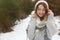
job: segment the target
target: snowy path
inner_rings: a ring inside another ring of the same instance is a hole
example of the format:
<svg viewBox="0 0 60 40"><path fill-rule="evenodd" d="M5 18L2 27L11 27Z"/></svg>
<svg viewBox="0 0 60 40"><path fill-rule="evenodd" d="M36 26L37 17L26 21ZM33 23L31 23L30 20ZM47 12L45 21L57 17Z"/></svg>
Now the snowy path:
<svg viewBox="0 0 60 40"><path fill-rule="evenodd" d="M13 29L14 29L14 31L6 33L1 33L0 36L0 40L26 40L27 36L26 33L26 29L30 19L30 17L29 17L25 19L24 19L21 24L19 24L15 25Z"/></svg>
<svg viewBox="0 0 60 40"><path fill-rule="evenodd" d="M57 26L57 29L60 29L60 16L56 16L55 18L55 22Z"/></svg>
<svg viewBox="0 0 60 40"><path fill-rule="evenodd" d="M30 16L28 17L21 22L23 23L18 22L17 25L15 25L13 29L14 31L6 33L0 33L0 40L26 40L27 36L26 31L27 26L30 20ZM57 22L59 21L56 20L56 24L59 25ZM56 17L54 18L56 19Z"/></svg>
<svg viewBox="0 0 60 40"><path fill-rule="evenodd" d="M53 35L51 40L60 40L60 34L59 36L60 30L59 32L60 26L60 16L56 16L58 17L55 17L55 21L57 26L57 31L55 35L54 33L54 37Z"/></svg>

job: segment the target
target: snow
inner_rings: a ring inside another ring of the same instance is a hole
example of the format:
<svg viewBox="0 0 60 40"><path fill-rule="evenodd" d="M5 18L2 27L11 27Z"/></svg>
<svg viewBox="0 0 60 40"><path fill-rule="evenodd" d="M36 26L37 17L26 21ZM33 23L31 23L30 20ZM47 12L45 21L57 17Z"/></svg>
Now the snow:
<svg viewBox="0 0 60 40"><path fill-rule="evenodd" d="M60 40L60 35L58 35L58 31L52 38L51 40Z"/></svg>
<svg viewBox="0 0 60 40"><path fill-rule="evenodd" d="M0 33L0 40L26 40L27 38L26 29L30 20L31 16L30 14L28 17L20 21L16 20L15 24L16 24L13 28L14 31L5 33ZM55 21L57 26L59 26L60 26L59 23L60 25L60 19L58 17L55 17ZM53 39L57 37L58 38L60 38L60 36L56 37L58 36L54 36L54 38ZM59 19L59 21L57 20ZM57 40L57 39L56 38L56 40ZM60 27L59 27L59 28L60 28Z"/></svg>
<svg viewBox="0 0 60 40"><path fill-rule="evenodd" d="M25 19L21 21L23 22L21 23L17 21L17 23L16 21L17 25L15 25L13 29L14 31L6 33L0 33L0 40L26 40L27 38L26 29L30 20L30 16ZM18 25L18 23L19 23L19 24Z"/></svg>
<svg viewBox="0 0 60 40"><path fill-rule="evenodd" d="M53 35L55 36L52 36L51 40L60 40L60 35L57 35L60 33L59 28L60 30L60 16L56 16L55 19L55 20L57 27L57 33Z"/></svg>
<svg viewBox="0 0 60 40"><path fill-rule="evenodd" d="M55 18L55 22L57 26L57 29L60 29L60 16L56 16Z"/></svg>

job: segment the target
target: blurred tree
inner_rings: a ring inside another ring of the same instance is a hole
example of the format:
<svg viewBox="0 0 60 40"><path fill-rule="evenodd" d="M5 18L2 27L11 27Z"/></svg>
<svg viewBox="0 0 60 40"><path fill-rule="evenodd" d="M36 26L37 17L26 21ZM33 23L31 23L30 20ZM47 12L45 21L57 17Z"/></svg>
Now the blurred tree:
<svg viewBox="0 0 60 40"><path fill-rule="evenodd" d="M33 2L30 0L0 0L0 29L1 27L0 32L9 32L13 30L11 28L14 24L15 20L20 18L23 17L23 18L31 12L34 8L33 9L35 2ZM21 17L21 15L22 15L22 16Z"/></svg>
<svg viewBox="0 0 60 40"><path fill-rule="evenodd" d="M51 10L52 8L52 10L55 14L55 16L60 15L60 0L46 0L49 4Z"/></svg>
<svg viewBox="0 0 60 40"><path fill-rule="evenodd" d="M17 19L16 14L18 13L19 7L19 1L15 0L0 0L0 26L1 24L0 29L1 27L0 32L7 32L12 31L11 27L13 26L16 19Z"/></svg>

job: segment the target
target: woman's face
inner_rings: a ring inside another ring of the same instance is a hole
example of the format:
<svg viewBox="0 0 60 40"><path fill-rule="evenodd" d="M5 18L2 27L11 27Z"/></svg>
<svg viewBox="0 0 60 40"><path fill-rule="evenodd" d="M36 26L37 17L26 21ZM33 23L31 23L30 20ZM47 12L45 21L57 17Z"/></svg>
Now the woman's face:
<svg viewBox="0 0 60 40"><path fill-rule="evenodd" d="M45 10L44 6L40 4L37 9L37 15L41 17L43 17L45 14Z"/></svg>

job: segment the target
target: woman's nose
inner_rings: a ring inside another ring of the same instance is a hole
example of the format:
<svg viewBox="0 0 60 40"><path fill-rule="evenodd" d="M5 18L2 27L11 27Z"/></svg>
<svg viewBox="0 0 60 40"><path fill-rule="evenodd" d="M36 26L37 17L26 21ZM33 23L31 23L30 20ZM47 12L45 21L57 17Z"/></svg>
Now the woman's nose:
<svg viewBox="0 0 60 40"><path fill-rule="evenodd" d="M40 13L42 14L43 12L41 9Z"/></svg>

